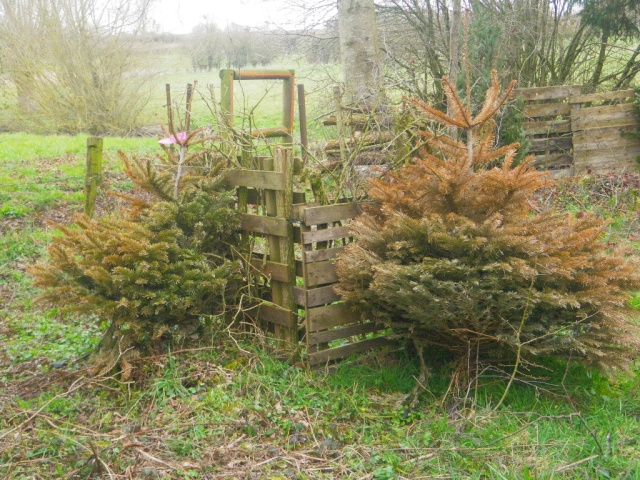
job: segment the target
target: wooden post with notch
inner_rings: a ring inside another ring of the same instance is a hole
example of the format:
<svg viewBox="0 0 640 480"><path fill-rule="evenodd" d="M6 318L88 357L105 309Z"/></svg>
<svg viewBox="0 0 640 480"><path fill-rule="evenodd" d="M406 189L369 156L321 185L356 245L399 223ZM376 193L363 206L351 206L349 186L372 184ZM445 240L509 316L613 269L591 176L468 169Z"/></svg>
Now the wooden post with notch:
<svg viewBox="0 0 640 480"><path fill-rule="evenodd" d="M91 218L94 212L98 188L102 179L102 163L103 139L99 137L88 137L87 142L86 171L85 176L85 186L84 191L85 195L84 214Z"/></svg>
<svg viewBox="0 0 640 480"><path fill-rule="evenodd" d="M276 192L276 216L287 219L287 236L279 239L279 250L280 262L286 264L289 272L289 282L283 283L281 287L281 305L284 309L289 310L289 325L281 328L280 339L287 354L296 352L298 341L298 333L296 307L293 290L296 278L293 227L292 220L293 215L294 161L292 148L276 148L274 158L274 171L282 173L285 183L285 190Z"/></svg>

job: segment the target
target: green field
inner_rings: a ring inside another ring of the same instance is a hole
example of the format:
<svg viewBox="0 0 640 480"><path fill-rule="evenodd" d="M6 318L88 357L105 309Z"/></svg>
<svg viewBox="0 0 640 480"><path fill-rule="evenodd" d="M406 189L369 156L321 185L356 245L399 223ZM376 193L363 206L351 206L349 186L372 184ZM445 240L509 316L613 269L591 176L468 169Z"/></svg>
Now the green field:
<svg viewBox="0 0 640 480"><path fill-rule="evenodd" d="M608 379L575 364L543 359L509 390L504 402L499 402L508 383L509 373L496 368L483 370L469 391L450 390L451 367L439 352L428 352L430 374L413 405L408 400L420 369L414 356L402 348L363 355L329 367L312 370L280 362L263 349L265 339L230 333L215 324L205 333L172 345L170 352L141 359L135 380L88 376L82 361L99 339L102 327L96 319L61 314L57 309L40 305L26 268L42 257L57 228L51 222L68 223L82 210L86 136L42 136L19 133L0 134L0 478L19 479L103 478L300 479L416 479L420 478L563 479L640 478L640 371ZM618 182L618 178L597 178L564 183L541 196L540 204L578 213L588 209L610 219L609 242L627 242L640 249L638 186ZM155 138L109 138L105 139L105 185L98 202L98 215L112 215L119 203L104 194L106 189L128 192L134 187L126 177L116 153L120 148L131 154L152 155L159 151ZM248 111L264 96L254 115L264 127L278 120L279 90L275 84L257 82L238 89L246 92L236 100ZM162 123L164 84L171 82L177 99L194 76L182 65L156 81L148 115ZM309 67L283 64L273 68L294 68L309 90L312 119L327 110L328 84ZM194 108L195 125L204 125L213 117L204 95ZM219 81L214 74L197 79L200 86ZM316 141L328 130L315 123L313 137ZM639 292L631 302L640 311Z"/></svg>

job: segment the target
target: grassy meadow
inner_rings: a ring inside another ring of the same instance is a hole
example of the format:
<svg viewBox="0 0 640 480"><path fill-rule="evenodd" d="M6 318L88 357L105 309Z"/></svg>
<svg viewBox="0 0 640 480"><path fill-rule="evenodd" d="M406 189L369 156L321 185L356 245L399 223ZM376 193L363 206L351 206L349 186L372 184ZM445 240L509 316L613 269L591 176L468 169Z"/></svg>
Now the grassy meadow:
<svg viewBox="0 0 640 480"><path fill-rule="evenodd" d="M95 345L104 327L100 319L63 315L57 309L40 305L26 268L43 257L56 229L50 222L69 223L82 209L86 136L41 136L22 133L1 133L0 138L0 478L15 479L426 479L437 478L506 479L640 479L640 371L607 379L578 365L543 359L509 389L504 402L498 402L508 384L508 371L485 369L468 392L450 391L451 367L439 352L429 353L430 375L413 404L407 401L420 369L417 360L403 348L361 355L338 364L312 370L280 362L262 348L264 340L216 328L173 345L169 353L140 359L135 380L125 381L116 377L89 377L82 361ZM578 213L590 209L611 220L609 242L626 242L640 249L640 182L635 175L566 180L537 199L540 205ZM183 98L185 83L198 80L199 92L194 105L194 125L206 125L214 116L215 108L205 84L214 83L214 98L219 92L217 72L193 75L185 61L175 56L155 80L147 113L150 126L164 122L165 84L170 82L175 99ZM104 187L98 202L97 215L111 215L119 204L103 190L131 191L133 186L124 174L116 150L151 155L158 151L157 137L105 138ZM252 117L261 128L279 123L281 89L276 82L248 82L239 89L236 101ZM328 110L331 68L282 64L270 68L294 68L308 90L310 120ZM318 141L328 130L314 122L310 133ZM640 316L639 292L632 301Z"/></svg>

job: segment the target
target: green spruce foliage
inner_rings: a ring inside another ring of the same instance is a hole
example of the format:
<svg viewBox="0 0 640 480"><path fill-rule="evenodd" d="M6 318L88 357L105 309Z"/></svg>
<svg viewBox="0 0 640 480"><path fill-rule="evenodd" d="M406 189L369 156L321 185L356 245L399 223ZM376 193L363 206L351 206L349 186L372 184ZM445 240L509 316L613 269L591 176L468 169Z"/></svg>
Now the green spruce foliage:
<svg viewBox="0 0 640 480"><path fill-rule="evenodd" d="M336 266L340 279L339 292L368 316L388 324L397 334L416 341L420 351L428 343L446 348L459 360L462 367L490 363L521 365L541 355L575 359L605 370L612 368L630 369L640 350L640 329L629 306L629 291L640 289L640 263L630 252L601 241L606 224L594 215L574 216L551 211L537 212L531 202L532 195L549 182L544 173L532 169L529 159L514 167L517 144L494 149L493 119L514 85L502 96L495 72L483 106L475 117L446 78L444 84L454 114L449 116L417 100L411 102L423 117L465 130L466 144L426 131L420 132L424 142L419 157L405 167L371 183L370 196L380 204L355 220L351 230L357 241L349 245Z"/></svg>
<svg viewBox="0 0 640 480"><path fill-rule="evenodd" d="M240 222L233 208L233 196L222 187L221 175L223 162L210 159L207 155L194 155L189 163L190 172L178 179L179 195L174 196L175 169L171 158L131 159L121 153L128 174L146 195L132 199L130 207L115 217L93 220L80 215L72 227L57 225L63 235L53 238L47 261L32 268L37 286L44 288L42 300L86 315L109 326L93 358L93 368L96 373L104 373L119 365L127 376L132 368L130 360L141 353L153 351L175 334L182 335L195 332L204 319L224 315L233 298L241 276L240 263L233 260L232 245L237 243Z"/></svg>

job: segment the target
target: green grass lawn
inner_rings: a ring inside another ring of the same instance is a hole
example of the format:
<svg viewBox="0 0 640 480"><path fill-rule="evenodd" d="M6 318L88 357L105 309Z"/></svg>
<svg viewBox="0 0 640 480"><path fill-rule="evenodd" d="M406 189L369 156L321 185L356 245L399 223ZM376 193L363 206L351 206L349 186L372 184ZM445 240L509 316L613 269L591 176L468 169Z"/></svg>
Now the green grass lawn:
<svg viewBox="0 0 640 480"><path fill-rule="evenodd" d="M86 137L38 136L22 134L0 135L0 382L0 477L9 479L112 478L321 479L348 478L385 479L422 478L561 479L640 478L640 372L606 379L577 365L544 359L510 389L503 404L495 408L507 385L507 372L487 368L468 392L450 391L451 367L441 353L429 352L430 375L413 406L406 399L416 384L418 362L402 348L359 356L334 366L312 370L280 362L261 348L262 339L228 332L215 324L207 333L173 345L170 353L141 359L134 380L88 376L81 360L95 345L101 333L100 319L63 315L55 308L40 306L26 268L46 253L46 246L56 231L47 220L66 222L81 209ZM638 241L637 188L621 185L607 201L596 178L588 182L567 184L545 198L558 207L580 212L583 204L614 220L609 234L614 241ZM118 148L150 155L157 150L156 139L105 139L105 170L109 188L126 191L133 187L123 174L116 152ZM100 196L101 213L109 213L105 195ZM631 302L640 310L639 292Z"/></svg>

